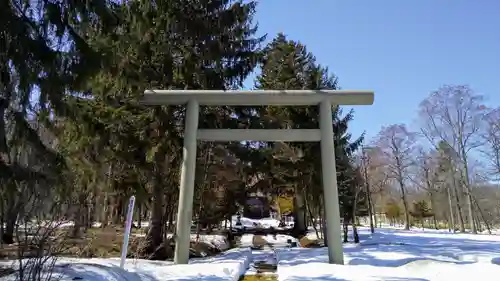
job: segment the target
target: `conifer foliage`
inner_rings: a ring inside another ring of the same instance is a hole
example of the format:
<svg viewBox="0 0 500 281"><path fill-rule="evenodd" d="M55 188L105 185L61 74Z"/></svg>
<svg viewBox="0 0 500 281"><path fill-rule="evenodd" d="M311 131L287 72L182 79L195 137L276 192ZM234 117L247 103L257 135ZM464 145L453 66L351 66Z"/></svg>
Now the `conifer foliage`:
<svg viewBox="0 0 500 281"><path fill-rule="evenodd" d="M139 102L145 89L207 89L224 90L241 88L245 79L259 66L262 71L255 81L257 89L339 89L337 78L329 73L303 45L280 34L262 49L265 37L258 35L254 18L256 1L211 0L111 1L29 1L9 0L0 2L0 224L3 243L14 243L16 223L33 220L35 215L26 211L26 204L37 198L45 212L42 217L49 220L57 205L61 219L74 221L71 237L83 237L94 221L101 222L103 227L123 224L128 197L135 195L137 199L136 221L149 220L149 228L137 256L163 260L172 254L166 236L175 229L185 110L184 106L142 106ZM308 220L321 216L327 198L323 198L321 184L320 148L318 143L297 143L281 144L304 156L296 157L277 157L278 145L270 143L221 143L201 142L198 147L193 219L198 230L218 228L223 220L230 219L245 202L247 193L258 186L273 196L295 196L296 234L304 234ZM316 107L235 107L220 106L201 108L200 128L317 128L318 112ZM352 213L357 182L351 180L357 172L351 157L363 138L352 139L347 126L353 118L353 112L344 113L337 106L333 112L337 165L343 214Z"/></svg>
<svg viewBox="0 0 500 281"><path fill-rule="evenodd" d="M279 89L296 90L300 89L321 90L339 90L337 77L330 74L327 68L323 67L316 62L316 58L301 43L287 39L284 34L278 34L276 38L264 48L261 69L261 73L258 77L256 86L260 89ZM292 188L295 200L295 222L294 226L297 236L303 235L307 230L307 209L311 210L312 206L320 206L315 212L322 212L323 201L327 203L329 199L322 196L321 173L320 143L290 143L286 145L301 151L303 155L298 161L291 161L287 159L283 161L275 161L276 169L271 173L286 175L279 180L287 182L286 189ZM352 210L354 183L350 179L355 177L355 170L351 163L350 158L352 154L359 146L363 140L363 136L351 141L351 135L347 133L348 123L353 119L353 113L349 112L344 115L339 107L334 107L333 112L333 125L335 138L337 169L340 186L339 191L343 209L347 220ZM269 126L290 129L313 129L318 128L318 107L280 107L270 106L260 110L260 115L268 122Z"/></svg>

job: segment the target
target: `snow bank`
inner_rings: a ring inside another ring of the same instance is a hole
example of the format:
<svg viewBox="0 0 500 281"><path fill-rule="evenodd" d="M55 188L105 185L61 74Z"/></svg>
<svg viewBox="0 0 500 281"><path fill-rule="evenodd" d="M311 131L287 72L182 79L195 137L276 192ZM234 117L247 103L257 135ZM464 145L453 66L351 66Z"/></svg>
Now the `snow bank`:
<svg viewBox="0 0 500 281"><path fill-rule="evenodd" d="M231 219L232 221L232 227L236 229L241 228L251 229L258 228L271 228L281 229L279 226L280 222L279 220L272 218L252 219L244 217L240 218L241 225L236 225L238 221L237 215L233 215ZM222 225L227 224L228 227L229 225L229 221L224 222L224 221L220 224Z"/></svg>
<svg viewBox="0 0 500 281"><path fill-rule="evenodd" d="M154 261L134 259L126 260L125 269L119 268L119 259L115 258L109 259L60 259L57 263L53 271L55 273L54 277L62 281L72 281L76 280L89 281L152 281L175 280L203 280L207 281L222 280L237 280L242 276L249 266L251 259L251 251L248 249L234 249L214 257L203 259L192 259L188 265L173 265L172 262L164 261ZM15 275L0 278L0 281L11 281L15 280Z"/></svg>
<svg viewBox="0 0 500 281"><path fill-rule="evenodd" d="M301 248L281 249L276 250L278 265L277 273L280 280L414 280L422 281L429 280L435 281L458 280L477 280L479 271L482 280L497 280L500 275L500 236L488 235L454 234L438 231L406 231L391 229L378 230L372 236L366 228L361 228L360 234L362 241L361 245L344 244L345 265L328 265L328 254L326 248L312 249Z"/></svg>
<svg viewBox="0 0 500 281"><path fill-rule="evenodd" d="M218 249L222 251L229 249L230 245L230 244L226 237L222 235L217 235L201 234L200 233L198 242L203 242L209 244ZM190 236L191 241L196 241L197 237L197 235L195 234L191 234L191 238ZM171 237L173 235L167 235Z"/></svg>
<svg viewBox="0 0 500 281"><path fill-rule="evenodd" d="M332 265L321 263L309 263L294 266L283 270L278 270L278 280L283 281L314 280L313 281L341 280L358 281L393 280L430 281L445 281L449 280L460 281L468 281L477 279L478 277L482 280L498 280L498 275L500 272L499 266L488 264L467 264L458 266L451 264L438 264L436 263L424 265L415 264L402 268L383 267L366 265L353 266L351 265Z"/></svg>
<svg viewBox="0 0 500 281"><path fill-rule="evenodd" d="M284 247L288 245L288 240L292 240L290 241L298 243L298 239L288 235L279 234L275 235L267 234L269 235L258 235L261 237L269 244L275 247ZM252 234L245 234L241 236L240 242L240 246L245 247L251 247L252 245L254 235Z"/></svg>
<svg viewBox="0 0 500 281"><path fill-rule="evenodd" d="M223 235L201 234L200 233L198 241L206 243L222 251L224 251L230 248L230 244L226 237ZM190 240L192 241L196 241L197 239L197 234L191 234L190 236ZM138 237L145 237L146 234L133 234L133 236ZM172 234L167 234L167 237L170 238L174 235Z"/></svg>

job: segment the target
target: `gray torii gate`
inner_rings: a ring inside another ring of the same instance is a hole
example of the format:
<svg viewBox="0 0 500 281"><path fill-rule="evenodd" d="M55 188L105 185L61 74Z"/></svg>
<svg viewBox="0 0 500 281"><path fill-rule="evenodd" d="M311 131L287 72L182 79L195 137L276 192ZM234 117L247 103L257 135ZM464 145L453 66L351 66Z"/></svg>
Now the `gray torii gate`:
<svg viewBox="0 0 500 281"><path fill-rule="evenodd" d="M189 254L195 175L197 140L214 141L242 141L246 140L261 141L308 142L320 141L322 166L322 180L325 202L325 213L326 217L329 263L343 264L343 253L335 160L334 139L332 123L332 105L373 105L374 97L373 91L329 90L260 90L242 91L196 90L146 90L141 103L145 105L180 105L187 104L183 148L183 159L181 173L179 203L176 224L176 243L174 260L175 264L188 264ZM298 106L319 105L319 129L198 129L199 105L216 106L264 106L268 105L283 106Z"/></svg>

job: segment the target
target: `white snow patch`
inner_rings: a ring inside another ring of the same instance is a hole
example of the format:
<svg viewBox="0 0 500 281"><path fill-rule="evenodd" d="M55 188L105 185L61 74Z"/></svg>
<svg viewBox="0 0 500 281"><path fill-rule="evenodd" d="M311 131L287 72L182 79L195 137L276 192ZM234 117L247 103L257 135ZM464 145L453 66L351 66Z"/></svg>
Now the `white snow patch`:
<svg viewBox="0 0 500 281"><path fill-rule="evenodd" d="M275 235L269 234L267 235L258 235L260 236L269 244L275 247L284 247L288 245L288 240L292 240L290 241L298 243L298 239L288 235L279 234ZM252 246L253 239L254 235L252 234L244 234L243 236L242 234L240 241L240 245L243 247L248 247Z"/></svg>
<svg viewBox="0 0 500 281"><path fill-rule="evenodd" d="M269 229L267 228L284 229L280 227L279 228L280 221L276 219L272 218L252 219L244 217L241 217L240 220L241 225L237 225L238 219L236 215L233 215L231 219L232 221L232 227L236 229L242 229L244 228L249 229L260 228L264 228ZM229 221L224 221L220 224L229 226ZM294 223L288 223L287 227L292 227L290 226Z"/></svg>
<svg viewBox="0 0 500 281"><path fill-rule="evenodd" d="M199 237L198 241L206 243L222 251L229 249L230 245L229 241L227 239L224 235L220 235L214 234L216 235L208 234L200 234ZM190 240L193 241L197 241L197 234L191 234L190 236ZM133 234L133 236L140 237L144 237L147 235L145 234ZM167 237L170 238L174 235L172 234L167 234Z"/></svg>
<svg viewBox="0 0 500 281"><path fill-rule="evenodd" d="M345 265L332 265L328 264L327 248L313 249L297 248L276 250L278 262L278 272L279 280L364 280L403 280L422 281L473 280L479 277L479 271L481 280L497 280L500 275L500 236L488 235L452 234L442 231L417 230L413 231L405 231L394 229L377 229L375 234L371 235L368 228L360 228L360 234L362 241L361 245L344 244Z"/></svg>
<svg viewBox="0 0 500 281"><path fill-rule="evenodd" d="M76 280L89 281L105 281L109 280L126 281L160 281L167 280L202 280L206 281L225 280L238 280L244 273L249 265L251 257L251 251L248 249L235 249L214 257L203 259L192 259L188 265L174 265L169 261L128 260L124 269L119 268L119 259L115 258L107 259L61 259L57 262L53 272L55 273L54 277L61 281L72 281ZM0 281L13 281L16 277L14 274L0 279Z"/></svg>

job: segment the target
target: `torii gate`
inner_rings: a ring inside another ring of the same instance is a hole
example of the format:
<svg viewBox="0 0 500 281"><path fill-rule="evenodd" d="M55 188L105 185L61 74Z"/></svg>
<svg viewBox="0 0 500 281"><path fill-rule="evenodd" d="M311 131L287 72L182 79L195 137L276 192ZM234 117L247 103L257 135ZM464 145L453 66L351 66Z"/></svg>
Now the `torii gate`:
<svg viewBox="0 0 500 281"><path fill-rule="evenodd" d="M214 141L242 141L249 140L258 141L313 142L319 141L321 145L322 178L325 202L325 214L326 218L329 262L336 264L343 264L343 250L341 236L341 229L335 159L334 140L332 121L332 105L373 105L374 97L373 91L328 90L254 90L246 91L194 90L146 90L141 103L145 105L178 105L187 104L183 149L183 158L180 182L180 192L177 219L176 242L174 261L177 264L188 264L189 254L195 175L197 140ZM198 129L199 105L218 106L222 105L231 106L302 106L319 105L319 129Z"/></svg>

